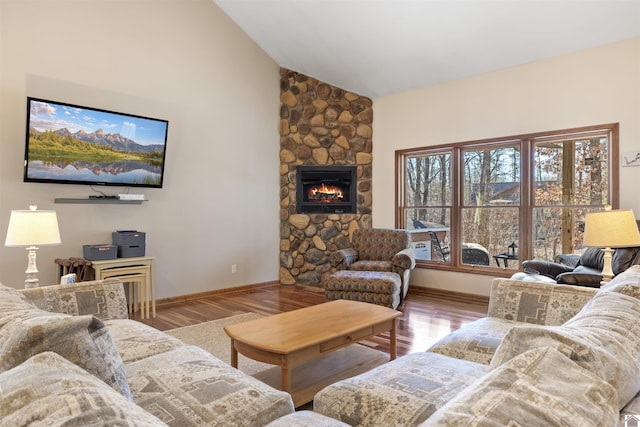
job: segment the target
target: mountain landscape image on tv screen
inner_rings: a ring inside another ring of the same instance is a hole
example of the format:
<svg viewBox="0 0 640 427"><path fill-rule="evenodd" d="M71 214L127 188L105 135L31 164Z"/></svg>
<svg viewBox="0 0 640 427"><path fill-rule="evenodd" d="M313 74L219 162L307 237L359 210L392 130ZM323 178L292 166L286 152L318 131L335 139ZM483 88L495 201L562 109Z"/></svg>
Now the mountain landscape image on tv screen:
<svg viewBox="0 0 640 427"><path fill-rule="evenodd" d="M33 98L27 98L27 132L25 174L25 181L81 184L92 184L162 188L168 121Z"/></svg>

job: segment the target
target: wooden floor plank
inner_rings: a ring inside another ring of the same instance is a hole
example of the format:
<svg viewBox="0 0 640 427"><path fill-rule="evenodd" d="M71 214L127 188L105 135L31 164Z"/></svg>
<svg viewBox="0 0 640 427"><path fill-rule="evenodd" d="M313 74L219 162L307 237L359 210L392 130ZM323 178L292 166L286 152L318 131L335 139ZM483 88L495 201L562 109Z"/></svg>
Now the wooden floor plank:
<svg viewBox="0 0 640 427"><path fill-rule="evenodd" d="M141 321L158 329L165 330L181 327L232 316L236 314L250 312L268 315L281 313L325 302L324 291L322 287L301 285L287 286L272 284L225 293L218 293L192 300L187 298L174 302L162 303L158 305L156 319L145 319ZM404 313L397 321L397 356L425 350L442 337L477 319L487 315L487 302L481 298L476 301L469 298L456 299L457 295L442 293L432 294L421 289L410 288L405 304L398 309ZM388 332L362 342L368 346L388 353L389 347L389 339ZM138 312L131 317L140 321Z"/></svg>

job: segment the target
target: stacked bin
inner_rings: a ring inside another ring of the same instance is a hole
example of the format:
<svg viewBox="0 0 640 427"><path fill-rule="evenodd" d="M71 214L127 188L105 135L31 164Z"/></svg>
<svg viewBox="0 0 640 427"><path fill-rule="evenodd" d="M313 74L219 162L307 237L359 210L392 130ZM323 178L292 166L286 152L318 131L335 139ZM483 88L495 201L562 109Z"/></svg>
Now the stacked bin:
<svg viewBox="0 0 640 427"><path fill-rule="evenodd" d="M141 257L145 256L145 249L146 245L145 240L145 233L133 230L120 230L112 233L113 245L117 246L117 256L120 258Z"/></svg>

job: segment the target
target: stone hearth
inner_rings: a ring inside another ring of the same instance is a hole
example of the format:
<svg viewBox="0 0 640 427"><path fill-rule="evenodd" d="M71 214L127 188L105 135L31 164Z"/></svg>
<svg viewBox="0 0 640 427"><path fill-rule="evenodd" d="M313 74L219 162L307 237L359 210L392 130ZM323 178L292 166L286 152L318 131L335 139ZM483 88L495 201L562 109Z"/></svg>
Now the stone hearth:
<svg viewBox="0 0 640 427"><path fill-rule="evenodd" d="M330 255L335 250L350 247L350 234L357 228L371 228L372 184L372 125L373 115L372 100L281 67L280 144L280 283L284 285L301 284L320 284L324 275L331 272ZM357 166L357 203L356 214L296 214L296 170L299 165L312 166Z"/></svg>

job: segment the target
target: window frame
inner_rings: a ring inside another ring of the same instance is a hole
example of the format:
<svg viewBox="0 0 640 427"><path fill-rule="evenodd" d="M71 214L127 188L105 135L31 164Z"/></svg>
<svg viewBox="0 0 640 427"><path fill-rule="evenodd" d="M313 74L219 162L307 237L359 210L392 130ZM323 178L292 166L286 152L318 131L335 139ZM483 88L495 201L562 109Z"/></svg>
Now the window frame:
<svg viewBox="0 0 640 427"><path fill-rule="evenodd" d="M619 208L619 123L606 124L532 133L502 137L406 149L396 150L395 154L396 180L396 200L395 227L402 229L408 227L405 223L405 209L433 208L438 206L406 206L407 187L406 166L408 157L451 153L451 177L452 187L450 227L450 251L449 262L416 260L416 267L508 277L520 269L522 261L529 259L533 251L533 209L548 206L535 204L535 180L533 163L535 159L534 152L536 142L561 138L576 139L593 135L604 134L608 136L607 178L608 203L615 209ZM489 266L480 265L462 264L461 253L462 224L463 194L464 151L492 148L505 145L518 146L520 151L520 195L518 235L518 270L494 266L491 261ZM568 205L560 204L552 207L583 208L586 205Z"/></svg>

